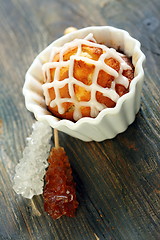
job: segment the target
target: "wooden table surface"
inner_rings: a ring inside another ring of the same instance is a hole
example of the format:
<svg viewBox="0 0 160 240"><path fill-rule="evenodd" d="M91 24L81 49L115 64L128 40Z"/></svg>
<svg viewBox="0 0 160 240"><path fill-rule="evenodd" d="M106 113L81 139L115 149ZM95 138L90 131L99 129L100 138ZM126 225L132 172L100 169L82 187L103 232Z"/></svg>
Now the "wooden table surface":
<svg viewBox="0 0 160 240"><path fill-rule="evenodd" d="M130 1L124 0L83 0L79 1L73 0L0 0L0 74L1 78L0 91L0 143L1 147L0 158L0 240L27 240L31 239L60 240L105 240L156 240L160 239L160 173L159 169L160 131L159 125L160 119L160 10L160 0L134 0ZM63 217L57 220L53 220L43 211L43 201L41 196L34 197L33 202L18 195L12 190L12 184L15 167L22 155L26 142L26 138L32 131L31 127L35 117L25 108L22 92L25 73L35 57L41 51L50 43L62 35L65 28L71 26L80 28L92 25L109 25L125 29L134 37L141 41L143 50L147 58L145 68L145 79L142 94L141 108L134 123L123 133L111 140L107 140L100 143L94 142L86 143L60 132L60 143L65 149L70 159L77 185L77 195L80 204L75 218Z"/></svg>

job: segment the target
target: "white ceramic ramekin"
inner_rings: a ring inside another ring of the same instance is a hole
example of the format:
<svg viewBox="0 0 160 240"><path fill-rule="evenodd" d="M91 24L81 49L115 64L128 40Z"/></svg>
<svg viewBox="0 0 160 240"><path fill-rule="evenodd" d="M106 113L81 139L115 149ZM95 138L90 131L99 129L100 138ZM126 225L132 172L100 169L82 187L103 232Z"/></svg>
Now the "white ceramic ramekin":
<svg viewBox="0 0 160 240"><path fill-rule="evenodd" d="M140 106L140 97L142 88L144 73L142 64L146 58L140 49L140 42L130 36L129 33L123 30L108 26L94 26L78 30L62 37L52 43L36 57L26 74L24 87L23 88L23 93L25 97L25 103L28 110L34 113L36 119L40 121L46 121L52 127L84 141L100 141L113 138L118 134L126 130L129 125L134 121L136 114L139 110ZM86 117L79 120L75 123L68 120L61 120L55 117L47 110L42 90L43 78L42 69L42 65L49 60L50 53L53 46L61 46L65 43L71 41L76 38L83 38L90 33L93 33L94 37L98 43L102 43L113 48L122 50L127 56L132 57L132 62L135 68L134 78L131 83L129 92L118 99L117 105L113 108L107 108L101 111L96 118L92 118Z"/></svg>

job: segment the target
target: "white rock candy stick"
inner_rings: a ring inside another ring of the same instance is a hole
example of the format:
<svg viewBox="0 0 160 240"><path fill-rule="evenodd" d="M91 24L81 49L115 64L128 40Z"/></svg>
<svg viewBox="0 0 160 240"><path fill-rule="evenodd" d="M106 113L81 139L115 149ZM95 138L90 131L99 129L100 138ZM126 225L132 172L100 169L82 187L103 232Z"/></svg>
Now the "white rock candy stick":
<svg viewBox="0 0 160 240"><path fill-rule="evenodd" d="M52 135L52 131L50 126L44 123L40 122L36 122L32 127L33 127L33 131L31 135L27 140L27 144L23 152L23 156L19 163L17 165L15 169L15 173L14 182L13 188L17 194L21 194L23 197L31 199L34 195L38 195L43 193L44 179L43 179L46 172L46 169L48 165L47 161L51 146L50 142Z"/></svg>

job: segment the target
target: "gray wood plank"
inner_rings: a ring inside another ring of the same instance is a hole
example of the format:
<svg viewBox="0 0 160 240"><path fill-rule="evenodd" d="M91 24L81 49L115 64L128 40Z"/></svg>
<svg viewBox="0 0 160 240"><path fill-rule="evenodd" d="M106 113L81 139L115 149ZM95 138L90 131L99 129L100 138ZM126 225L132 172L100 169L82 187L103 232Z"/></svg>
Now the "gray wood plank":
<svg viewBox="0 0 160 240"><path fill-rule="evenodd" d="M1 1L0 8L0 73L1 77L0 98L0 204L1 211L0 216L0 239L5 240L11 239L22 240L32 239L79 240L95 240L97 235L98 239L135 240L160 240L160 209L159 168L160 130L159 126L160 118L160 103L159 99L160 73L159 63L160 59L160 0L144 0L140 1L136 0L131 1L123 0L98 0L91 1L59 0L33 1L7 0ZM26 110L22 93L25 73L36 55L54 40L62 35L65 28L71 26L80 28L91 25L110 25L124 29L141 41L143 50L147 58L145 69L145 81L142 94L141 109L136 118L135 122L123 133L111 140L107 140L101 143L92 142L86 143L60 132L60 142L69 156L77 186L77 193L80 204L75 219L64 217L55 221L50 218L43 210L43 201L41 196L34 197L32 202L15 194L12 188L12 182L15 166L22 155L26 138L31 132L31 126L34 120L33 115Z"/></svg>

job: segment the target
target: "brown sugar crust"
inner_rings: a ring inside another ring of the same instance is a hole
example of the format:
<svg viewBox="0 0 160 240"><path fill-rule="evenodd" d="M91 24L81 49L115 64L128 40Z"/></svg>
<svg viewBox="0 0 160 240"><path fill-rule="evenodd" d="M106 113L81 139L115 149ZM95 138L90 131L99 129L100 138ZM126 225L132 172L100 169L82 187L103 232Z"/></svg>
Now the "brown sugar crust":
<svg viewBox="0 0 160 240"><path fill-rule="evenodd" d="M76 80L81 82L87 86L90 86L92 83L92 79L96 65L85 62L82 60L74 60L73 75ZM72 102L65 102L61 104L65 110L63 114L59 114L57 105L54 107L48 106L49 111L53 113L53 115L59 118L64 119L68 119L74 121L73 114L75 107ZM83 44L81 54L80 56L85 57L97 61L103 52L102 48L88 46ZM85 102L90 101L91 97L91 92L84 87L74 84L73 89L74 87L74 92L76 100L80 102ZM114 80L114 76L112 76L105 71L101 69L98 74L97 80L97 84L104 88L111 88L111 85ZM96 91L96 100L100 103L104 105L109 108L115 107L116 103L108 97L104 96L102 92ZM122 74L128 79L130 83L134 77L134 68L131 59L123 55L122 58L132 69L124 70ZM120 68L120 62L111 57L109 59L105 59L105 64L112 68L118 72L119 72ZM63 61L68 61L72 55L76 55L78 48L74 47L66 51L63 55ZM120 97L125 94L129 91L129 87L127 88L120 84L115 84L115 90ZM60 68L59 81L66 79L69 75L69 66ZM65 85L65 86L59 89L60 97L63 98L71 98L69 93L68 84ZM82 117L91 117L90 112L91 111L90 107L85 106L81 106L80 109L81 109ZM51 101L55 99L55 93L53 87L48 90ZM50 82L54 81L55 67L50 70ZM59 52L53 57L53 62L59 62Z"/></svg>

